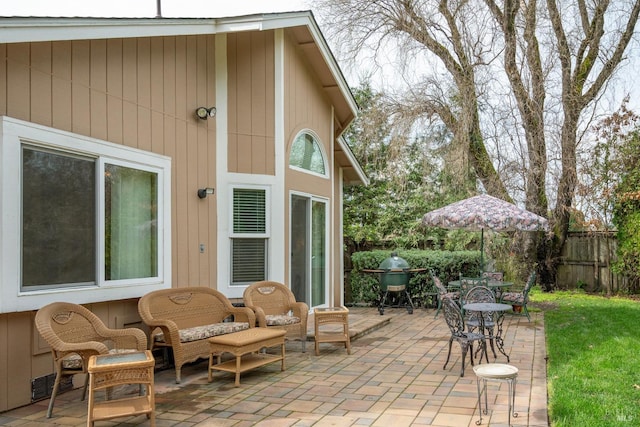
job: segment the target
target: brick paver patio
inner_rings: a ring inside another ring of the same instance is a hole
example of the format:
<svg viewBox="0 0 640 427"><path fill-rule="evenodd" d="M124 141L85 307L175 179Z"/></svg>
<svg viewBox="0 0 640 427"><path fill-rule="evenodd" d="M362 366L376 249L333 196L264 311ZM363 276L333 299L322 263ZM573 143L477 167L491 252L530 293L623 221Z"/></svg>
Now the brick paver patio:
<svg viewBox="0 0 640 427"><path fill-rule="evenodd" d="M268 365L242 375L241 387L234 387L233 374L215 373L213 383L207 383L207 361L184 366L182 384L174 384L174 369L156 372L156 417L158 426L371 426L390 427L413 426L475 426L478 419L476 381L473 371L468 364L464 377L460 377L460 347L455 343L447 370L442 369L446 356L449 333L442 315L434 320L434 310L417 309L410 316L404 309L387 309L381 317L376 308L352 308L350 318L352 340L352 356L347 355L343 345L321 344L321 356L315 356L312 345L307 344L307 352L302 354L300 342L287 343L286 371L281 372L278 364ZM514 426L548 426L544 329L543 314L536 311L529 323L525 317L506 316L505 325L505 348L512 359L509 363L519 368L515 407L518 417L511 420ZM0 414L0 425L21 426L86 426L86 402L80 402L81 389L59 395L51 419L46 418L47 400ZM507 384L489 382L489 414L483 417L483 426L505 426L507 422ZM149 426L149 421L142 416L99 422L96 426ZM133 392L127 388L116 391L115 395ZM498 355L497 362L506 363L505 357ZM310 334L314 326L310 320Z"/></svg>

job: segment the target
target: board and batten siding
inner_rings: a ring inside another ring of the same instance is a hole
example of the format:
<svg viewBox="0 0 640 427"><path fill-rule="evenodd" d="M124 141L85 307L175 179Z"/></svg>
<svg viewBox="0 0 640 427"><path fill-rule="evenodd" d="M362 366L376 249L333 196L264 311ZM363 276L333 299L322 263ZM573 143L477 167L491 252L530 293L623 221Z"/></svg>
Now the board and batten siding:
<svg viewBox="0 0 640 427"><path fill-rule="evenodd" d="M216 198L197 199L196 189L215 185L215 119L199 120L193 112L200 106L210 107L215 105L215 35L190 36L0 44L0 114L35 123L169 156L172 160L172 283L174 287L198 285L216 287ZM54 371L51 357L33 325L34 312L0 314L0 412L31 402L31 379ZM87 305L110 327L121 327L139 322L135 299ZM200 254L200 244L204 244L205 250Z"/></svg>
<svg viewBox="0 0 640 427"><path fill-rule="evenodd" d="M334 171L331 167L333 151L332 120L332 105L319 81L312 67L300 53L299 47L293 38L285 32L284 45L284 136L286 149L285 154L285 191L287 195L285 202L285 212L289 213L291 200L289 194L294 191L328 199L327 209L327 215L331 218L333 214L332 207L337 201L332 199L332 184ZM288 168L290 151L295 138L301 130L312 130L318 137L328 161L327 173L330 179ZM330 256L327 260L329 273L335 270L337 260L342 252L329 251ZM329 223L329 230L327 248L332 248L337 238L337 227L330 227L335 224ZM291 253L290 245L291 240L289 223L286 225L285 243L287 247L287 253ZM335 284L341 282L333 281L334 277L329 275L327 284L331 289L331 296L336 294ZM287 257L285 271L290 271L291 258Z"/></svg>
<svg viewBox="0 0 640 427"><path fill-rule="evenodd" d="M227 35L228 105L228 172L270 175L275 175L275 95L274 80L275 76L274 51L274 31L232 33Z"/></svg>
<svg viewBox="0 0 640 427"><path fill-rule="evenodd" d="M285 47L284 94L285 102L284 109L286 156L285 161L288 166L288 159L294 139L300 131L308 129L316 133L329 163L333 152L332 124L332 106L324 91L310 66L297 51L297 47L291 38L285 38ZM319 196L331 198L331 180L291 169L287 166L286 171L287 190L293 190L302 191ZM326 173L330 176L333 172L329 167Z"/></svg>

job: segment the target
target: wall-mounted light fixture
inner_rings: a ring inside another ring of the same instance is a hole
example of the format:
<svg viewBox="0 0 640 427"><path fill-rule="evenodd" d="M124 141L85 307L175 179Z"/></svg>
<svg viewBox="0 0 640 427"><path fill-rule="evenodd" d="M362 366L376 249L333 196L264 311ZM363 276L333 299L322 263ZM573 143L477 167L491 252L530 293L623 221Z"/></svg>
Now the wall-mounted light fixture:
<svg viewBox="0 0 640 427"><path fill-rule="evenodd" d="M199 189L197 192L198 197L202 199L206 198L208 195L213 194L214 194L214 188L208 188L210 187L207 188Z"/></svg>
<svg viewBox="0 0 640 427"><path fill-rule="evenodd" d="M216 107L209 107L211 108L203 107L198 107L195 112L198 118L205 120L209 118L211 118L215 117L216 113Z"/></svg>

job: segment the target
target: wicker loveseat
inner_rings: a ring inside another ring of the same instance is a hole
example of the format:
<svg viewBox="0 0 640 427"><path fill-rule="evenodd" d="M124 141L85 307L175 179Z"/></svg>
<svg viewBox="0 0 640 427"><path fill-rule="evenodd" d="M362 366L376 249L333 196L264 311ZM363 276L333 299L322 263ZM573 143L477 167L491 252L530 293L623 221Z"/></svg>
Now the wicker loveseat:
<svg viewBox="0 0 640 427"><path fill-rule="evenodd" d="M150 337L149 341L151 350L158 347L171 347L173 351L177 383L181 382L181 367L186 363L202 358L209 358L209 344L207 339L214 336L235 332L254 327L256 323L255 313L250 309L243 307L234 307L231 303L221 292L205 287L183 287L154 291L147 294L140 299L138 305L139 314L144 322L150 329Z"/></svg>

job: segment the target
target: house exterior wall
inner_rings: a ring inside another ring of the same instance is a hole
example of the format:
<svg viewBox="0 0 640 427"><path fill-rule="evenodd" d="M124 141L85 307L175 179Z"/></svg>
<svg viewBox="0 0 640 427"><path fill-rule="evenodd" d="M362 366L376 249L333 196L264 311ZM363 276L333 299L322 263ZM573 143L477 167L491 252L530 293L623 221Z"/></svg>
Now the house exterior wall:
<svg viewBox="0 0 640 427"><path fill-rule="evenodd" d="M215 35L190 36L0 44L0 114L35 123L165 155L172 158L172 282L174 286L202 285L215 287L216 264L215 239L216 199L212 198L203 203L195 195L196 189L215 183L215 120L199 120L193 115L196 107L213 105L215 97ZM0 314L0 411L31 403L31 379L54 371L51 358L33 325L33 312ZM88 305L108 326L117 327L138 322L137 299ZM198 252L200 242L210 249L203 254Z"/></svg>
<svg viewBox="0 0 640 427"><path fill-rule="evenodd" d="M285 103L284 107L285 163L285 198L286 212L290 212L291 193L327 199L327 215L329 219L327 238L327 252L332 255L327 260L328 275L327 286L332 287L327 298L328 303L333 294L340 293L341 282L332 280L331 274L335 269L336 259L341 257L331 250L336 238L336 230L332 221L332 181L336 177L329 166L326 178L296 170L288 167L290 151L295 138L301 131L311 131L317 136L329 165L333 164L333 148L332 107L310 65L303 60L293 39L285 35L284 40L284 95ZM287 223L285 245L289 248L291 240L290 232L291 228ZM286 257L286 271L290 272L290 257ZM292 253L290 249L285 253Z"/></svg>
<svg viewBox="0 0 640 427"><path fill-rule="evenodd" d="M218 218L221 209L227 209L226 200L214 196L201 201L195 195L197 188L217 186L220 173L273 176L283 170L284 186L277 186L279 210L283 215L284 243L272 257L282 257L283 271L274 272L276 280L288 281L289 261L289 200L292 191L324 198L328 201L329 229L329 267L330 303L340 302L341 228L337 218L341 183L336 181L340 168L333 165L333 108L311 66L302 59L295 42L286 29L213 35L177 36L0 44L0 114L18 119L168 156L172 162L171 192L172 262L171 282L173 287L201 285L220 289L218 258ZM51 357L33 322L35 311L0 314L0 412L31 403L31 379L55 372ZM288 154L294 138L300 131L309 129L316 133L328 159L330 179L288 169ZM86 305L110 327L142 326L137 311L137 298ZM217 119L199 120L193 113L200 106L223 108L227 114L225 138L217 132ZM217 73L217 41L225 39L227 80L222 83ZM227 143L227 171L218 171L217 144ZM222 98L215 92L221 83L227 88L226 105L215 105ZM278 143L284 143L284 156L278 154ZM282 52L281 65L276 64L278 52ZM276 119L279 107L283 123Z"/></svg>

